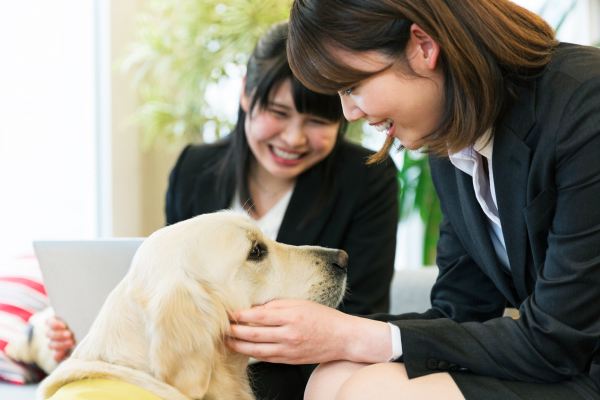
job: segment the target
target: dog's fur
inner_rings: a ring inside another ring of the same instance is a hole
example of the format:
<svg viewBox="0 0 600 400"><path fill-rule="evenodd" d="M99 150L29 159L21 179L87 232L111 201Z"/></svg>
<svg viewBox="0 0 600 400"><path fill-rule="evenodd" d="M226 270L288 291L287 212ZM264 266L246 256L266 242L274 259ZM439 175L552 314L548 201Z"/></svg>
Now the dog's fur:
<svg viewBox="0 0 600 400"><path fill-rule="evenodd" d="M347 255L342 251L306 246L298 247L279 244L265 237L247 217L231 212L220 212L201 216L161 229L149 237L138 250L127 275L109 296L88 334L75 350L71 358L63 363L39 386L38 399L46 399L67 383L87 378L107 378L125 381L146 389L164 399L253 399L246 372L248 356L231 351L223 345L229 331L229 316L232 310L246 308L276 299L305 299L336 307L344 296L346 280L345 267Z"/></svg>

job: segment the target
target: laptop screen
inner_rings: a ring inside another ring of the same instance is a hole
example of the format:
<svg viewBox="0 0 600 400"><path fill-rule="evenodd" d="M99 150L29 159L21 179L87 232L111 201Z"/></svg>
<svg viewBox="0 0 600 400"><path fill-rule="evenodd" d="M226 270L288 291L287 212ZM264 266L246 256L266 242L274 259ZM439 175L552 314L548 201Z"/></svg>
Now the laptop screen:
<svg viewBox="0 0 600 400"><path fill-rule="evenodd" d="M49 298L57 316L66 323L74 334L76 342L80 343L89 330L108 295L126 275L135 253L145 238L123 238L116 239L77 241L35 241L33 244L40 266Z"/></svg>

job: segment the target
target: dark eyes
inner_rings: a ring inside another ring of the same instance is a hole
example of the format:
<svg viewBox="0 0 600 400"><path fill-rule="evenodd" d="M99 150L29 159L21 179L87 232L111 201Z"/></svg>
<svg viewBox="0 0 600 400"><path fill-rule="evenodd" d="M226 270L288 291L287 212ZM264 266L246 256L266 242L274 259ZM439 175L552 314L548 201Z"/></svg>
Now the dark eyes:
<svg viewBox="0 0 600 400"><path fill-rule="evenodd" d="M258 244L255 244L251 250L249 254L248 258L252 260L257 260L261 258L266 254L266 250Z"/></svg>

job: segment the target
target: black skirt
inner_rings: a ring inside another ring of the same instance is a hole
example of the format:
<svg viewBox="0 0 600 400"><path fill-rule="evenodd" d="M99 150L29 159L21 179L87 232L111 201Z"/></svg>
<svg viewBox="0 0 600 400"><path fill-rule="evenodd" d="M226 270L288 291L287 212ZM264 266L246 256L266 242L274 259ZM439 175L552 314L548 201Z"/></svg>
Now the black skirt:
<svg viewBox="0 0 600 400"><path fill-rule="evenodd" d="M580 375L565 381L551 384L543 383L532 383L504 380L496 378L457 372L450 372L450 374L461 391L466 400L600 400L600 391L588 376Z"/></svg>
<svg viewBox="0 0 600 400"><path fill-rule="evenodd" d="M305 388L312 372L316 368L317 364L309 365L295 365L279 364L264 362L248 365L248 370L250 382L254 395L257 400L303 400Z"/></svg>

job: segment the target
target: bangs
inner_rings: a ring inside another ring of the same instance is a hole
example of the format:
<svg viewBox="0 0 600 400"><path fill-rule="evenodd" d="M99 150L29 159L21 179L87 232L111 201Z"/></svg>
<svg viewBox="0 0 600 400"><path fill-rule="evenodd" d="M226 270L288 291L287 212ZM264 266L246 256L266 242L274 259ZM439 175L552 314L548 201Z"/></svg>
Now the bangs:
<svg viewBox="0 0 600 400"><path fill-rule="evenodd" d="M289 28L289 34L287 40L287 51L289 63L294 75L308 88L316 92L333 95L342 90L351 88L361 81L388 69L391 65L381 70L369 72L354 68L348 65L335 56L332 50L337 49L351 52L351 50L343 48L340 44L328 38L323 36L323 30L316 25L311 18L305 18L299 17L290 19ZM296 7L295 2L292 13L302 14L303 10Z"/></svg>
<svg viewBox="0 0 600 400"><path fill-rule="evenodd" d="M252 109L257 106L262 110L267 109L270 103L272 94L277 91L282 83L287 79L291 79L291 84L292 96L296 110L300 113L309 114L320 117L333 122L338 122L344 119L341 102L336 91L334 96L315 92L304 86L293 74L290 68L284 53L283 56L266 69L266 71L256 83L250 107Z"/></svg>
<svg viewBox="0 0 600 400"><path fill-rule="evenodd" d="M292 94L295 107L299 113L309 114L323 118L330 121L336 122L344 119L342 105L338 95L330 95L318 93L309 89L300 82L296 77L292 76Z"/></svg>

